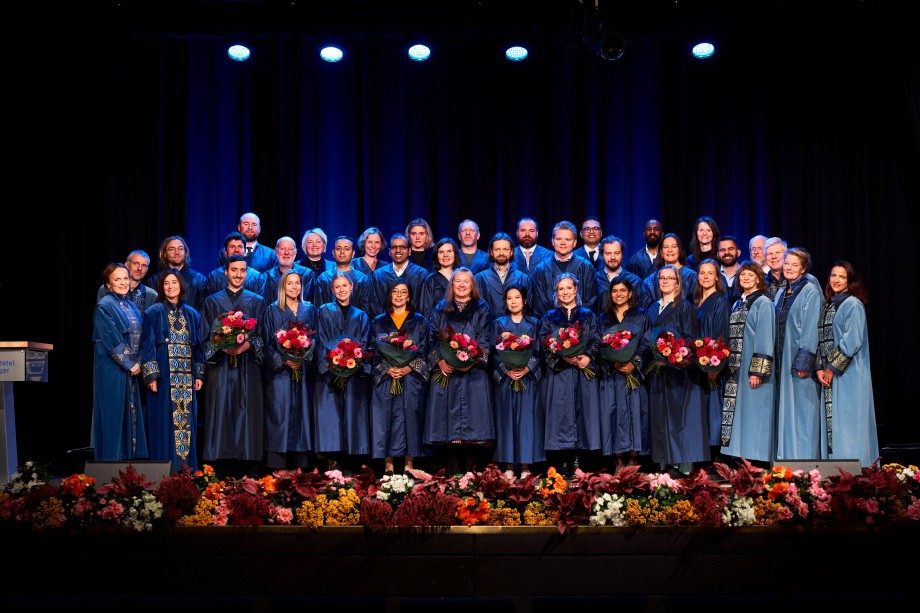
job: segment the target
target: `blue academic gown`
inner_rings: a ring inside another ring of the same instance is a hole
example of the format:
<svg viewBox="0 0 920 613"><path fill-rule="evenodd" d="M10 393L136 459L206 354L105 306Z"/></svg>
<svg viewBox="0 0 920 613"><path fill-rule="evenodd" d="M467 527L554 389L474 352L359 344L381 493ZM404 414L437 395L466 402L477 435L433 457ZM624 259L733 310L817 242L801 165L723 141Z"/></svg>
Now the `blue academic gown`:
<svg viewBox="0 0 920 613"><path fill-rule="evenodd" d="M691 379L690 366L679 368L661 366L658 374L650 377L650 418L652 433L652 458L654 462L671 465L683 463L710 461L708 421L703 403L701 387ZM671 303L659 313L659 303L653 303L646 312L650 320L649 347L654 343L653 332L662 326L671 329L679 336L688 339L698 336L698 325L695 305L686 300L682 299L676 303Z"/></svg>
<svg viewBox="0 0 920 613"><path fill-rule="evenodd" d="M281 278L286 271L282 272L278 266L276 266L263 273L263 290L262 294L266 305L270 305L278 300L282 292L279 292L279 284ZM313 304L314 290L315 281L316 277L313 271L295 263L292 267L300 276L302 285L302 299Z"/></svg>
<svg viewBox="0 0 920 613"><path fill-rule="evenodd" d="M618 274L612 280L608 278L608 273L606 267L603 267L596 272L597 298L594 309L595 313L602 315L606 312L610 302L610 287L626 279L633 285L633 292L640 307L646 302L642 296L644 289L643 284L643 280L636 275L621 267Z"/></svg>
<svg viewBox="0 0 920 613"><path fill-rule="evenodd" d="M394 271L392 263L379 268L373 274L373 296L371 302L371 311L367 314L372 318L385 312L386 295L394 281L401 279L407 282L414 303L417 307L420 303L423 283L429 272L410 261L401 275L397 276Z"/></svg>
<svg viewBox="0 0 920 613"><path fill-rule="evenodd" d="M315 378L314 362L322 357L322 349L315 344L317 340L315 330L316 307L307 302L300 303L295 314L285 304L276 301L266 308L261 333L264 344L264 450L281 454L292 453L303 454L314 451L313 430L313 405ZM301 375L299 381L292 379L293 370L284 363L289 359L277 342L276 331L287 329L288 325L295 320L303 323L314 332L312 339L314 343L312 354L303 361L300 369Z"/></svg>
<svg viewBox="0 0 920 613"><path fill-rule="evenodd" d="M545 415L544 448L549 451L572 450L600 450L600 415L597 379L588 380L583 371L555 354L544 351L543 356L546 368L540 391ZM599 341L597 318L591 310L579 306L569 313L564 309L551 309L541 320L539 330L539 341L557 335L559 328L572 326L579 321L583 327L584 354L591 359L588 367L597 374L598 368L597 346Z"/></svg>
<svg viewBox="0 0 920 613"><path fill-rule="evenodd" d="M539 341L539 320L527 315L519 322L514 322L508 314L495 319L492 325L493 371L496 431L495 461L502 464L529 464L546 460L544 438L545 418L542 404L539 398L539 390L542 377ZM514 391L511 387L512 380L506 375L508 370L494 348L503 331L508 331L518 336L527 335L534 339L534 350L527 364L529 371L522 381L526 387L522 390Z"/></svg>
<svg viewBox="0 0 920 613"><path fill-rule="evenodd" d="M260 324L264 316L264 301L261 296L244 289L235 295L227 289L205 298L201 313L201 324L204 353L207 364L205 394L205 432L202 456L204 461L239 460L261 463L263 454L264 407L262 369L264 345L256 327L249 337L250 349L236 356L236 366L231 364L230 356L220 349L215 349L209 342L211 328L217 316L231 310L243 311L245 317L254 317Z"/></svg>
<svg viewBox="0 0 920 613"><path fill-rule="evenodd" d="M185 302L190 305L201 313L204 299L208 297L206 285L207 281L206 277L202 273L185 266L179 271L186 284L186 289ZM167 269L161 268L149 276L145 281L146 285L156 290L159 284L159 279Z"/></svg>
<svg viewBox="0 0 920 613"><path fill-rule="evenodd" d="M587 260L573 256L565 262L561 262L554 257L544 260L531 275L531 289L530 302L536 316L541 317L554 307L556 294L554 283L557 276L565 272L573 274L578 281L578 293L581 298L582 306L593 311L597 298L596 270Z"/></svg>
<svg viewBox="0 0 920 613"><path fill-rule="evenodd" d="M194 389L195 379L205 380L205 366L201 338L201 315L187 304L174 305L166 300L151 306L144 315L141 345L144 384L157 380L157 392L147 391L145 399L147 406L149 459L170 462L177 473L187 464L194 472L199 466L197 456L198 424L198 412L197 393Z"/></svg>
<svg viewBox="0 0 920 613"><path fill-rule="evenodd" d="M719 339L728 344L729 340L729 330L728 323L731 306L723 294L719 292L713 292L699 307L697 312L699 336ZM715 389L710 389L708 373L694 367L691 373L701 388L709 426L710 446L721 446L721 431L723 400L723 387L727 372L725 367L717 376Z"/></svg>
<svg viewBox="0 0 920 613"><path fill-rule="evenodd" d="M149 287L144 283L139 283L136 287L129 290L126 297L131 300L138 306L139 310L143 313L151 306L156 303L158 295L157 291ZM104 284L98 288L96 302L98 303L109 290Z"/></svg>
<svg viewBox="0 0 920 613"><path fill-rule="evenodd" d="M390 263L381 258L380 254L378 254L377 264L375 269L371 269L366 260L362 257L356 257L352 259L351 264L352 268L363 273L373 280L374 271Z"/></svg>
<svg viewBox="0 0 920 613"><path fill-rule="evenodd" d="M245 255L247 263L247 268L251 268L262 273L278 265L277 255L273 249L258 242L253 250L249 253L247 245L247 251ZM218 268L222 270L227 261L227 257L225 249L221 248L218 255Z"/></svg>
<svg viewBox="0 0 920 613"><path fill-rule="evenodd" d="M462 266L470 269L474 275L492 266L488 255L485 251L478 249L472 256L468 255L461 251L460 250L459 257Z"/></svg>
<svg viewBox="0 0 920 613"><path fill-rule="evenodd" d="M818 326L823 300L821 293L803 276L791 284L791 295L781 290L773 302L777 313L777 326L775 354L778 390L777 395L777 441L776 460L802 460L822 458L821 433L824 427L824 408L819 398L819 385L814 377L814 367L818 343ZM797 370L807 371L808 375L804 378L798 377Z"/></svg>
<svg viewBox="0 0 920 613"><path fill-rule="evenodd" d="M829 305L837 311L831 315L831 309L824 309L825 317L832 317L830 324L831 335L825 334L819 347L817 369L826 368L834 372L831 388L821 388L826 425L822 439L825 452L821 456L833 459L859 459L861 467L872 466L879 459L879 448L875 416L868 335L865 306L856 298L844 292L833 297Z"/></svg>
<svg viewBox="0 0 920 613"><path fill-rule="evenodd" d="M493 318L497 318L505 314L504 292L509 286L524 287L529 300L530 294L530 277L525 273L517 269L515 265L510 264L503 284L493 265L476 274L474 278L480 297L489 305Z"/></svg>
<svg viewBox="0 0 920 613"><path fill-rule="evenodd" d="M425 444L440 445L457 441L468 442L495 441L495 426L492 394L488 365L491 343L490 339L492 318L487 304L480 299L469 303L463 311L447 311L447 302L443 301L435 308L429 321L428 368L432 374L439 370L438 361L442 358L439 334L450 323L455 333L467 334L479 344L481 355L472 368L465 372L455 370L449 377L447 387L443 387L431 377L425 422Z"/></svg>
<svg viewBox="0 0 920 613"><path fill-rule="evenodd" d="M647 278L650 274L654 273L656 269L654 259L649 257L644 246L631 256L624 267L630 272L643 279Z"/></svg>
<svg viewBox="0 0 920 613"><path fill-rule="evenodd" d="M380 336L395 332L408 335L418 348L416 355L408 365L413 371L401 379L402 394L390 395L392 379L387 373L391 365L380 351L375 351L372 368L373 379L370 402L371 422L371 454L373 458L402 457L409 456L418 457L430 454L423 444L424 421L429 375L427 363L429 333L427 319L418 312L411 312L398 329L390 314L385 313L374 318L371 324L371 338L374 343Z"/></svg>
<svg viewBox="0 0 920 613"><path fill-rule="evenodd" d="M134 302L109 290L95 306L93 324L94 361L93 374L93 408L91 438L95 460L100 461L124 460L148 457L146 419L140 392L141 378L132 376L129 370L140 361L140 342L142 331L142 314Z"/></svg>
<svg viewBox="0 0 920 613"><path fill-rule="evenodd" d="M224 268L216 268L210 272L206 279L205 290L205 297L222 290L228 288L228 278ZM243 287L248 290L258 294L264 297L266 292L265 285L266 281L262 273L255 269L247 267L247 272Z"/></svg>
<svg viewBox="0 0 920 613"><path fill-rule="evenodd" d="M370 423L368 399L368 377L371 367L371 359L365 358L360 369L349 377L344 390L338 388L334 383L335 375L330 371L328 362L323 355L337 337L347 337L361 344L365 351L371 349L368 344L370 320L366 312L350 305L346 316L336 301L319 306L316 317L317 349L322 351L321 357L317 357L318 373L314 403L314 439L317 452L346 452L352 455L366 455L370 453Z"/></svg>
<svg viewBox="0 0 920 613"><path fill-rule="evenodd" d="M763 291L757 291L735 302L729 318L729 341L732 352L728 359L723 398L723 417L721 429L721 453L731 456L767 462L773 459L775 446L775 395L776 389L773 357L775 336L775 312L772 303ZM749 380L752 374L761 377L761 384L755 389L751 388Z"/></svg>
<svg viewBox="0 0 920 613"><path fill-rule="evenodd" d="M421 288L419 301L416 305L419 312L428 319L439 302L446 298L447 292L450 286L450 280L439 271L435 271L428 274L424 280Z"/></svg>
<svg viewBox="0 0 920 613"><path fill-rule="evenodd" d="M658 280L659 271L656 271L643 279L642 290L638 298L640 306L647 309L652 308L653 304L660 300L661 296ZM689 267L685 265L678 269L681 275L682 298L692 302L696 283L697 274Z"/></svg>
<svg viewBox="0 0 920 613"><path fill-rule="evenodd" d="M520 247L515 247L513 253L513 262L519 270L531 276L536 269L544 260L553 256L553 251L536 244L529 260L529 267L526 259Z"/></svg>
<svg viewBox="0 0 920 613"><path fill-rule="evenodd" d="M353 288L349 303L358 308L368 313L372 305L372 300L374 289L371 279L363 273L355 269L351 269L345 273L352 280ZM332 291L332 281L336 270L327 270L315 279L313 294L314 298L313 303L320 305L335 301L335 297Z"/></svg>

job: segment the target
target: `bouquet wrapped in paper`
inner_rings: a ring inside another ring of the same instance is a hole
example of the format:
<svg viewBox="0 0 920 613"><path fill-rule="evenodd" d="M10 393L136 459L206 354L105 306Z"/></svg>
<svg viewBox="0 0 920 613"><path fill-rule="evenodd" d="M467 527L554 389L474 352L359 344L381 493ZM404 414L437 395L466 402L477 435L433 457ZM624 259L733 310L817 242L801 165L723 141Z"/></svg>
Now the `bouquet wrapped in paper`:
<svg viewBox="0 0 920 613"><path fill-rule="evenodd" d="M496 340L495 351L504 366L509 370L526 366L533 354L535 340L527 335L517 335L509 331L503 331ZM511 387L512 391L521 391L525 390L525 382L521 379L511 379Z"/></svg>
<svg viewBox="0 0 920 613"><path fill-rule="evenodd" d="M624 328L605 334L600 343L600 352L602 357L613 365L629 362L634 356L638 348L639 338L632 331ZM636 390L640 385L640 380L631 372L625 374L627 388Z"/></svg>
<svg viewBox="0 0 920 613"><path fill-rule="evenodd" d="M477 341L465 333L456 333L449 323L439 334L440 344L440 352L442 359L454 368L463 369L473 364L482 354ZM447 387L450 378L438 369L435 373L434 378L442 387Z"/></svg>
<svg viewBox="0 0 920 613"><path fill-rule="evenodd" d="M566 326L558 328L556 333L543 339L541 343L544 349L549 353L555 354L561 357L567 357L579 355L584 353L585 346L583 337L584 333L583 325L578 321L572 326ZM596 374L590 367L586 367L582 372L588 380L592 380Z"/></svg>
<svg viewBox="0 0 920 613"><path fill-rule="evenodd" d="M376 341L378 350L393 367L403 367L408 365L418 353L418 347L415 341L406 334L396 331L379 335ZM391 379L390 395L399 395L403 393L403 387L400 379Z"/></svg>

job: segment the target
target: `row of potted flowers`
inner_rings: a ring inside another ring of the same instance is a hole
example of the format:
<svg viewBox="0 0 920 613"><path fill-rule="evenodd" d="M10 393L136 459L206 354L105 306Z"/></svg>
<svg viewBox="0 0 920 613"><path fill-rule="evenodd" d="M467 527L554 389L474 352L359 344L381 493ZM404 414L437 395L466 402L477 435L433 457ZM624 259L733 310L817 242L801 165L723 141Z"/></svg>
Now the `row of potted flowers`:
<svg viewBox="0 0 920 613"><path fill-rule="evenodd" d="M370 470L346 478L339 471L278 471L260 478L218 479L210 465L198 471L185 470L154 485L130 465L109 483L101 484L84 474L75 474L53 483L47 466L28 461L0 494L0 521L25 523L34 529L116 527L145 531L178 526L232 526L297 525L315 529L324 526L361 526L370 531L405 530L443 526L555 526L561 534L585 526L695 526L710 527L798 525L813 527L877 528L920 525L920 471L913 465L890 464L865 468L858 474L821 475L818 471L794 471L781 466L761 470L741 458L735 468L715 463L713 476L700 469L678 480L665 473L643 473L631 466L614 474L578 472L568 481L552 467L545 473L510 479L494 463L481 472L454 475L430 474L416 470L379 478Z"/></svg>

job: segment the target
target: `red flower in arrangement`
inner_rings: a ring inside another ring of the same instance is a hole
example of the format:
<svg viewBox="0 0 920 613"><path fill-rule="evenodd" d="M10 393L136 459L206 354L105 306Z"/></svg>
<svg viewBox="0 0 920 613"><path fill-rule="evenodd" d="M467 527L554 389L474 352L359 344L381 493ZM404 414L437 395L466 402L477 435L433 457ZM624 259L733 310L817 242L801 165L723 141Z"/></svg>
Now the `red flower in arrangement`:
<svg viewBox="0 0 920 613"><path fill-rule="evenodd" d="M465 333L456 333L450 324L439 332L441 356L451 367L462 369L469 367L483 355L477 341ZM445 375L438 369L435 373L434 378L443 388L448 386L449 376Z"/></svg>
<svg viewBox="0 0 920 613"><path fill-rule="evenodd" d="M342 337L334 341L332 347L327 349L326 357L328 362L329 369L335 376L334 384L340 389L344 389L348 379L361 368L364 356L364 350L360 343L346 337Z"/></svg>
<svg viewBox="0 0 920 613"><path fill-rule="evenodd" d="M665 328L651 331L654 340L651 346L653 360L646 372L655 374L659 372L661 366L669 366L675 368L686 368L691 360L690 351L684 338L677 335L675 331Z"/></svg>
<svg viewBox="0 0 920 613"><path fill-rule="evenodd" d="M606 334L603 337L600 344L600 349L601 355L604 359L613 364L622 364L630 361L636 353L638 346L638 338L630 329L619 329ZM625 374L626 380L626 384L629 389L636 389L640 386L640 382L633 372Z"/></svg>
<svg viewBox="0 0 920 613"><path fill-rule="evenodd" d="M277 330L275 335L280 351L291 360L301 362L311 355L315 344L312 340L313 330L304 323L293 319L288 324L286 328ZM302 368L292 369L291 378L299 382L302 378Z"/></svg>
<svg viewBox="0 0 920 613"><path fill-rule="evenodd" d="M584 352L584 343L583 338L584 332L582 322L577 322L573 325L560 327L555 334L542 339L541 344L546 351L564 357L579 355ZM596 374L589 366L582 370L587 380L592 380Z"/></svg>
<svg viewBox="0 0 920 613"><path fill-rule="evenodd" d="M692 363L708 375L709 389L716 389L715 379L728 363L727 359L731 352L729 347L720 339L713 339L709 337L693 338L690 343Z"/></svg>
<svg viewBox="0 0 920 613"><path fill-rule="evenodd" d="M496 340L495 350L503 365L509 370L526 366L531 358L535 344L534 339L528 335L517 335L509 331L503 331ZM511 390L516 391L521 391L525 389L525 382L521 379L511 380Z"/></svg>
<svg viewBox="0 0 920 613"><path fill-rule="evenodd" d="M242 311L226 311L216 317L212 325L210 341L210 345L218 350L237 347L247 341L257 324L257 319L250 317L246 317ZM237 366L236 355L228 355L230 366Z"/></svg>
<svg viewBox="0 0 920 613"><path fill-rule="evenodd" d="M379 351L393 367L403 367L408 365L417 355L419 348L414 340L406 334L393 331L379 335L376 341ZM402 379L392 379L390 389L390 395L400 395L403 391Z"/></svg>

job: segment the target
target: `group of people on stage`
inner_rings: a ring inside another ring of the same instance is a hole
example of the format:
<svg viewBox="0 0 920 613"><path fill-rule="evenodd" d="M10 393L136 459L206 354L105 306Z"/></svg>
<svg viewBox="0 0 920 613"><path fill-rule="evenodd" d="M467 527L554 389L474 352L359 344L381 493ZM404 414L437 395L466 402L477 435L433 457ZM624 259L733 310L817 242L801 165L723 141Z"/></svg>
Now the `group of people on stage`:
<svg viewBox="0 0 920 613"><path fill-rule="evenodd" d="M848 261L834 262L824 287L810 274L810 253L777 237L755 236L746 244L751 258L742 261L739 240L721 235L714 218L697 219L686 252L680 237L652 218L644 226L644 245L629 257L623 239L603 233L599 218L555 224L549 248L539 245L536 221L522 217L514 236L497 232L482 251L478 225L470 219L460 223L457 237L434 241L429 223L419 218L388 238L371 226L356 239L339 236L327 261L327 237L320 227L305 231L300 246L286 235L270 248L258 242L261 227L258 215L245 213L218 253L218 266L206 275L192 269L188 243L178 234L161 242L158 270L148 276L150 257L141 249L104 268L94 319L95 358L92 445L97 460L170 460L177 471L207 462L228 476L292 468L355 471L375 460L385 472L415 468L454 474L496 462L512 476L541 471L551 465L567 475L577 469L618 471L631 464L683 473L733 456L764 464L782 460L857 459L866 467L879 457L869 357L865 287ZM703 337L723 340L731 352L720 372L668 366L653 349L660 329L687 340ZM634 351L611 351L610 340L631 339Z"/></svg>

